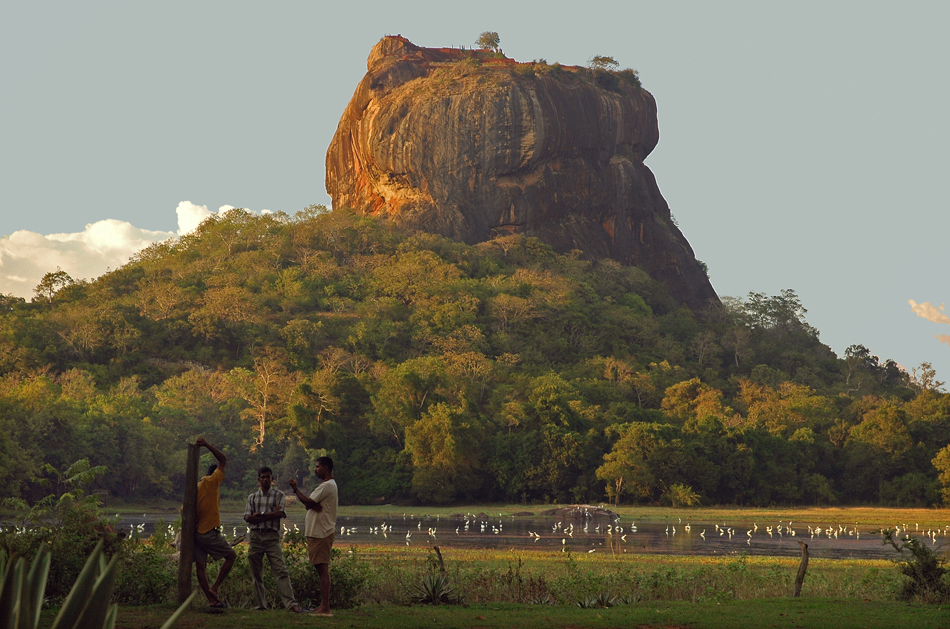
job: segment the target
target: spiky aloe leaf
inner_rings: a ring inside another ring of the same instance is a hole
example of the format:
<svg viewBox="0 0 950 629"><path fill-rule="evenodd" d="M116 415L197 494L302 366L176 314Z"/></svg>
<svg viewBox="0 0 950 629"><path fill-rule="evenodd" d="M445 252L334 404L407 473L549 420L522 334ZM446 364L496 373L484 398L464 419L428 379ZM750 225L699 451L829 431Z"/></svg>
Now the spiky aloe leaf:
<svg viewBox="0 0 950 629"><path fill-rule="evenodd" d="M75 629L97 580L97 575L99 563L99 557L102 551L103 544L101 540L87 560L82 570L78 576L59 613L53 623L50 629Z"/></svg>
<svg viewBox="0 0 950 629"><path fill-rule="evenodd" d="M191 595L166 621L162 626L161 629L171 629L183 612L188 608L199 592L197 589Z"/></svg>
<svg viewBox="0 0 950 629"><path fill-rule="evenodd" d="M114 629L118 611L118 604L112 604L109 608L105 618L104 622L101 626L102 629Z"/></svg>
<svg viewBox="0 0 950 629"><path fill-rule="evenodd" d="M116 553L102 571L93 587L88 600L74 626L75 629L103 629L108 615L115 615L115 611L109 610L118 570L119 555Z"/></svg>
<svg viewBox="0 0 950 629"><path fill-rule="evenodd" d="M51 554L47 546L42 546L37 552L22 589L19 607L18 629L36 629L39 624L40 615L45 595L45 590L51 563Z"/></svg>
<svg viewBox="0 0 950 629"><path fill-rule="evenodd" d="M4 556L4 566L2 576L0 580L0 629L16 629L20 592L22 586L24 562L21 558L15 561L6 561Z"/></svg>

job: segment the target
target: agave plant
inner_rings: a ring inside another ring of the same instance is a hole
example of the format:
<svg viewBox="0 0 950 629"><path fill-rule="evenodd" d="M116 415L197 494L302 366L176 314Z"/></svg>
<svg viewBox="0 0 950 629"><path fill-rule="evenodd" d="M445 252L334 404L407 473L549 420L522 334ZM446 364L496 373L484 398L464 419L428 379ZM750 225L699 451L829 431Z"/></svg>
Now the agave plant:
<svg viewBox="0 0 950 629"><path fill-rule="evenodd" d="M592 596L585 596L577 601L577 606L583 609L588 609L596 607L596 598Z"/></svg>
<svg viewBox="0 0 950 629"><path fill-rule="evenodd" d="M458 599L455 594L455 588L450 585L445 575L441 574L430 573L422 578L421 582L414 586L416 593L413 597L413 601L418 603L438 605L444 603L456 603Z"/></svg>
<svg viewBox="0 0 950 629"><path fill-rule="evenodd" d="M118 565L118 554L107 563L102 550L101 540L87 560L50 629L75 629L79 627L114 629L119 605L111 603ZM8 561L4 552L0 552L0 629L37 629L51 560L50 551L45 547L40 547L29 571L25 572L24 558ZM165 623L161 629L170 629L197 594L197 590Z"/></svg>
<svg viewBox="0 0 950 629"><path fill-rule="evenodd" d="M22 557L8 563L5 551L0 550L0 603L0 629L37 629L45 591L45 587L50 565L50 551L44 547L39 550L28 572L25 572L25 563Z"/></svg>
<svg viewBox="0 0 950 629"><path fill-rule="evenodd" d="M628 605L636 603L640 601L640 595L637 593L630 593L628 594L623 594L616 597L617 602L615 603L618 605Z"/></svg>
<svg viewBox="0 0 950 629"><path fill-rule="evenodd" d="M600 608L608 608L617 604L618 600L608 592L601 592L592 596L585 596L577 601L577 605L583 609Z"/></svg>

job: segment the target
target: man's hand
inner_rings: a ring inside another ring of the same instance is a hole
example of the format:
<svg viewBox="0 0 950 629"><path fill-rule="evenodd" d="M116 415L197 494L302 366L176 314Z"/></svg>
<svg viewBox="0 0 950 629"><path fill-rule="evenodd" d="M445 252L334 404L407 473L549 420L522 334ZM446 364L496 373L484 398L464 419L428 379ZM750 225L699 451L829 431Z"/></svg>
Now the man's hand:
<svg viewBox="0 0 950 629"><path fill-rule="evenodd" d="M288 482L290 487L296 492L298 487L297 485L297 481L294 479L290 479Z"/></svg>
<svg viewBox="0 0 950 629"><path fill-rule="evenodd" d="M200 437L196 440L196 444L200 447L206 447L209 445L207 441L202 437Z"/></svg>

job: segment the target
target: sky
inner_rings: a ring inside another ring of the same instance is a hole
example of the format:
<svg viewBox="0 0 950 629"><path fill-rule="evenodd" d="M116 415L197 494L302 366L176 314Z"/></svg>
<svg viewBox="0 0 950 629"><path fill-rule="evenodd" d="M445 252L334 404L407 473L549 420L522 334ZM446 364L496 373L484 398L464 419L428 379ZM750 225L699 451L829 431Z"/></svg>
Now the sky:
<svg viewBox="0 0 950 629"><path fill-rule="evenodd" d="M326 149L376 42L387 34L401 34L422 47L471 46L482 31L497 31L507 57L583 66L593 55L606 55L639 72L644 86L657 100L661 141L646 162L720 297L795 289L823 341L841 356L851 344L863 344L883 360L891 358L910 370L926 361L950 381L950 318L947 314L950 215L946 184L950 161L950 83L946 79L950 2L649 2L602 0L594 4L484 0L475 4L445 1L361 2L53 2L8 2L0 6L0 292L29 298L43 274L61 268L75 278L95 278L147 244L186 233L209 214L230 207L293 213L313 204L331 205L324 183Z"/></svg>

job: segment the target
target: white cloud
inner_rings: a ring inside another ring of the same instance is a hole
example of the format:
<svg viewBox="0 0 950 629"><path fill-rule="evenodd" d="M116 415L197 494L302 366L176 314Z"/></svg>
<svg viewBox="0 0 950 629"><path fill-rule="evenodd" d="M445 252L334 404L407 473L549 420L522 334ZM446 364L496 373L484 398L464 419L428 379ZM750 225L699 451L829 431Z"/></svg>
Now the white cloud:
<svg viewBox="0 0 950 629"><path fill-rule="evenodd" d="M75 279L87 279L97 277L111 268L117 268L128 262L130 256L152 243L175 237L174 233L139 229L126 222L112 219L107 219L86 225L81 233L59 233L46 235L24 230L0 237L0 293L29 298L33 296L33 289L47 272L55 271L58 266Z"/></svg>
<svg viewBox="0 0 950 629"><path fill-rule="evenodd" d="M950 335L949 335L941 334L943 335L935 336L941 343L946 343L949 347L950 345Z"/></svg>
<svg viewBox="0 0 950 629"><path fill-rule="evenodd" d="M913 300L907 300L913 310L918 316L929 320L936 323L950 324L950 317L943 312L945 309L943 304L938 308L934 307L930 302L925 302L918 304Z"/></svg>
<svg viewBox="0 0 950 629"><path fill-rule="evenodd" d="M194 230L206 219L216 213L209 211L207 206L201 206L194 204L189 201L181 201L176 210L178 218L178 235L182 236ZM231 210L236 208L230 205L224 205L218 209L217 214L221 215ZM269 213L266 209L263 213Z"/></svg>
<svg viewBox="0 0 950 629"><path fill-rule="evenodd" d="M139 229L124 221L108 219L89 224L80 233L58 233L45 235L27 230L20 230L0 237L0 294L9 294L30 299L33 295L33 289L45 274L60 268L75 279L94 279L107 271L125 265L132 255L151 244L184 235L193 230L204 220L213 214L207 207L183 201L177 207L178 233ZM222 214L235 207L226 204L218 209L217 214Z"/></svg>

